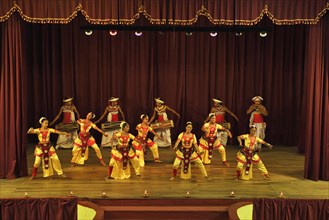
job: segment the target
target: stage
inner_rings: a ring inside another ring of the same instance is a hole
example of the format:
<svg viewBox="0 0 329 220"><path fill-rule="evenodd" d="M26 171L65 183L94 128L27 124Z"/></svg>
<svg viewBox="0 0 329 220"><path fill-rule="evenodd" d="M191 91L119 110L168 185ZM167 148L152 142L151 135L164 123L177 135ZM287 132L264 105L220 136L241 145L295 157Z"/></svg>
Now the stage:
<svg viewBox="0 0 329 220"><path fill-rule="evenodd" d="M169 180L172 174L172 166L175 155L174 151L167 148L159 148L161 163L155 163L151 160L152 154L148 150L148 157L141 177L135 176L133 170L131 179L125 180L113 180L105 181L104 179L107 174L107 168L100 165L94 151L90 148L90 157L84 166L71 167L70 163L71 155L71 149L61 149L57 150L66 178L57 177L43 178L40 167L36 179L30 181L28 176L12 180L0 180L1 185L0 198L23 198L26 191L30 197L38 198L49 197L64 197L69 195L71 191L79 198L101 199L104 191L108 199L144 199L145 189L148 194L148 199L176 199L185 198L188 191L191 199L234 199L277 198L281 191L288 198L315 199L329 199L328 181L312 181L303 178L304 156L297 153L297 147L275 146L272 150L264 149L260 155L269 172L270 180L264 179L259 170L254 168L254 177L253 181L234 180L236 172L235 168L236 164L235 156L239 146L227 146L227 156L230 167L224 167L220 161L220 154L216 151L211 165L206 165L206 169L211 180L205 180L196 166L192 165L192 180L183 180L179 178L179 173L174 181ZM33 146L30 145L28 151L29 173L31 175L31 169L34 161ZM105 147L102 152L105 162L109 163L110 149ZM236 197L228 197L233 190Z"/></svg>
<svg viewBox="0 0 329 220"><path fill-rule="evenodd" d="M26 192L28 195L27 203L34 203L34 199L43 198L58 198L64 201L77 198L78 203L77 214L77 219L187 219L233 219L237 219L237 209L242 206L247 207L257 198L264 198L277 199L282 191L286 199L306 199L313 200L329 198L329 192L328 181L312 181L303 178L304 156L297 153L297 147L275 146L272 150L264 148L260 155L269 172L271 179L267 180L261 175L260 171L254 168L252 181L234 180L236 169L235 155L239 148L238 146L228 146L227 151L227 157L230 167L224 167L221 162L219 153L216 151L211 165L205 165L210 180L205 180L196 166L192 164L192 180L183 180L178 177L173 181L169 180L172 175L172 166L175 156L175 152L167 148L159 148L161 163L156 163L151 160L151 152L148 152L148 157L141 177L134 176L134 171L130 180L114 180L104 181L107 174L107 168L100 165L94 151L90 149L90 155L84 166L78 166L72 167L70 163L71 155L71 149L61 149L57 150L66 178L55 176L48 178L43 178L41 169L39 168L36 180L29 180L30 176L9 180L0 180L1 186L0 195L2 199L24 200ZM34 163L33 145L29 145L28 154L29 174ZM110 154L110 148L103 148L102 152L104 160L108 163ZM251 218L252 208L250 208L242 214ZM235 196L230 196L233 190ZM148 196L144 195L146 190Z"/></svg>

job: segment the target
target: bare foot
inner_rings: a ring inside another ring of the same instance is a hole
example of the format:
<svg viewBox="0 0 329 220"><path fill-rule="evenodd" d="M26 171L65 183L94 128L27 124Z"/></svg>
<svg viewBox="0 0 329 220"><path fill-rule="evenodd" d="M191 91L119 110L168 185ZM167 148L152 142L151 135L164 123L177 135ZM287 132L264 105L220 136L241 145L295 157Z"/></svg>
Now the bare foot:
<svg viewBox="0 0 329 220"><path fill-rule="evenodd" d="M170 179L171 181L176 179L174 178L176 177L171 177Z"/></svg>
<svg viewBox="0 0 329 220"><path fill-rule="evenodd" d="M227 161L223 161L223 165L227 167L229 167L230 166L228 162Z"/></svg>
<svg viewBox="0 0 329 220"><path fill-rule="evenodd" d="M76 164L74 163L72 163L71 166L72 167L76 166Z"/></svg>
<svg viewBox="0 0 329 220"><path fill-rule="evenodd" d="M104 161L102 160L100 160L101 165L105 167L106 165Z"/></svg>
<svg viewBox="0 0 329 220"><path fill-rule="evenodd" d="M270 180L271 179L269 175L267 174L265 174L263 175L265 179Z"/></svg>
<svg viewBox="0 0 329 220"><path fill-rule="evenodd" d="M28 179L31 180L35 179L35 176L32 176Z"/></svg>
<svg viewBox="0 0 329 220"><path fill-rule="evenodd" d="M108 176L107 176L105 177L105 181L111 181L109 180L114 179L112 177Z"/></svg>
<svg viewBox="0 0 329 220"><path fill-rule="evenodd" d="M157 163L162 163L162 161L158 159L154 161Z"/></svg>

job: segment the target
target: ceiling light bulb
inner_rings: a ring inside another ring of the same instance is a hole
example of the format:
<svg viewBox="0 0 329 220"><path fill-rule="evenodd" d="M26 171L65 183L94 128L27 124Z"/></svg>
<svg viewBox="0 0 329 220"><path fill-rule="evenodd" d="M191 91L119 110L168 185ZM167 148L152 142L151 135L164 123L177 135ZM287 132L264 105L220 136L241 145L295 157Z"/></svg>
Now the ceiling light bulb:
<svg viewBox="0 0 329 220"><path fill-rule="evenodd" d="M216 32L210 32L210 36L212 37L216 37L218 33Z"/></svg>
<svg viewBox="0 0 329 220"><path fill-rule="evenodd" d="M267 36L267 32L266 31L262 31L258 34L262 37L266 37Z"/></svg>
<svg viewBox="0 0 329 220"><path fill-rule="evenodd" d="M93 31L92 33L92 30L85 30L85 34L88 36L92 35Z"/></svg>
<svg viewBox="0 0 329 220"><path fill-rule="evenodd" d="M192 32L186 32L186 35L187 37L192 36Z"/></svg>
<svg viewBox="0 0 329 220"><path fill-rule="evenodd" d="M135 35L139 37L140 36L144 33L141 33L143 32L137 31L136 30Z"/></svg>
<svg viewBox="0 0 329 220"><path fill-rule="evenodd" d="M111 36L113 36L117 35L117 31L113 30L110 30L109 32Z"/></svg>

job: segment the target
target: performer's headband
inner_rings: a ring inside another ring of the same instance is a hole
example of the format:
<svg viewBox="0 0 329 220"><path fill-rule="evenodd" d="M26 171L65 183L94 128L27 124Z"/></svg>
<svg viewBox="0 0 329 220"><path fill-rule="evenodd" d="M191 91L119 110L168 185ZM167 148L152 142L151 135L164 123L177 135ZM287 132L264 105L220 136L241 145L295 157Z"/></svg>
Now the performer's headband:
<svg viewBox="0 0 329 220"><path fill-rule="evenodd" d="M143 114L139 117L143 120L144 118L148 118L149 117L145 114Z"/></svg>
<svg viewBox="0 0 329 220"><path fill-rule="evenodd" d="M91 119L93 119L97 116L92 112L88 113L91 114Z"/></svg>
<svg viewBox="0 0 329 220"><path fill-rule="evenodd" d="M73 100L73 98L71 97L65 97L63 100L63 102L68 102Z"/></svg>
<svg viewBox="0 0 329 220"><path fill-rule="evenodd" d="M222 103L222 101L218 99L212 98L214 99L212 99L214 103Z"/></svg>
<svg viewBox="0 0 329 220"><path fill-rule="evenodd" d="M122 129L127 126L125 125L128 125L128 123L124 121L123 120L120 124L121 129Z"/></svg>
<svg viewBox="0 0 329 220"><path fill-rule="evenodd" d="M111 97L108 101L110 102L114 102L119 100L120 99L116 97Z"/></svg>
<svg viewBox="0 0 329 220"><path fill-rule="evenodd" d="M252 101L261 101L264 99L260 96L256 96L252 98Z"/></svg>
<svg viewBox="0 0 329 220"><path fill-rule="evenodd" d="M213 113L211 113L208 115L210 119L212 117L216 115Z"/></svg>
<svg viewBox="0 0 329 220"><path fill-rule="evenodd" d="M164 104L164 101L159 98L155 98L155 102L160 104Z"/></svg>
<svg viewBox="0 0 329 220"><path fill-rule="evenodd" d="M256 128L256 125L253 124L249 127L252 128Z"/></svg>
<svg viewBox="0 0 329 220"><path fill-rule="evenodd" d="M185 126L192 125L192 122L190 121L189 121L185 124L187 125Z"/></svg>
<svg viewBox="0 0 329 220"><path fill-rule="evenodd" d="M39 123L42 124L44 120L47 120L46 117L42 117L39 119Z"/></svg>

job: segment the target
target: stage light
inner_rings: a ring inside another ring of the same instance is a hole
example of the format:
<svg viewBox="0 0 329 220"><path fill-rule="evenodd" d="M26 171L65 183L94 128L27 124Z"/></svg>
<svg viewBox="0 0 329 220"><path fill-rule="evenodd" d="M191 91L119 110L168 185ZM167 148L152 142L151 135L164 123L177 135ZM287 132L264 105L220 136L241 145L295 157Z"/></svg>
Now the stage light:
<svg viewBox="0 0 329 220"><path fill-rule="evenodd" d="M74 196L73 190L72 192L71 190L69 196Z"/></svg>
<svg viewBox="0 0 329 220"><path fill-rule="evenodd" d="M27 199L29 196L27 192L26 191L24 195Z"/></svg>
<svg viewBox="0 0 329 220"><path fill-rule="evenodd" d="M216 32L210 32L210 36L212 37L216 37L218 33Z"/></svg>
<svg viewBox="0 0 329 220"><path fill-rule="evenodd" d="M190 198L191 196L189 191L187 191L185 196L186 198Z"/></svg>
<svg viewBox="0 0 329 220"><path fill-rule="evenodd" d="M192 32L187 32L185 33L187 37L188 37L192 36Z"/></svg>
<svg viewBox="0 0 329 220"><path fill-rule="evenodd" d="M243 35L242 32L236 32L235 35L238 36L238 37Z"/></svg>
<svg viewBox="0 0 329 220"><path fill-rule="evenodd" d="M285 196L283 192L280 192L279 196L277 197L281 198L285 198Z"/></svg>
<svg viewBox="0 0 329 220"><path fill-rule="evenodd" d="M117 31L113 30L110 30L109 33L111 36L116 36L117 35Z"/></svg>
<svg viewBox="0 0 329 220"><path fill-rule="evenodd" d="M136 30L135 35L139 37L142 36L143 33L139 31L137 31Z"/></svg>
<svg viewBox="0 0 329 220"><path fill-rule="evenodd" d="M144 197L148 197L149 196L147 190L145 190L143 195Z"/></svg>
<svg viewBox="0 0 329 220"><path fill-rule="evenodd" d="M90 30L85 30L85 34L88 36L92 35L93 32Z"/></svg>
<svg viewBox="0 0 329 220"><path fill-rule="evenodd" d="M267 32L266 31L262 31L258 34L262 37L266 37L267 36Z"/></svg>
<svg viewBox="0 0 329 220"><path fill-rule="evenodd" d="M234 191L232 191L229 196L230 197L235 197L235 195Z"/></svg>
<svg viewBox="0 0 329 220"><path fill-rule="evenodd" d="M107 196L105 192L103 192L101 196L103 198L107 198Z"/></svg>

